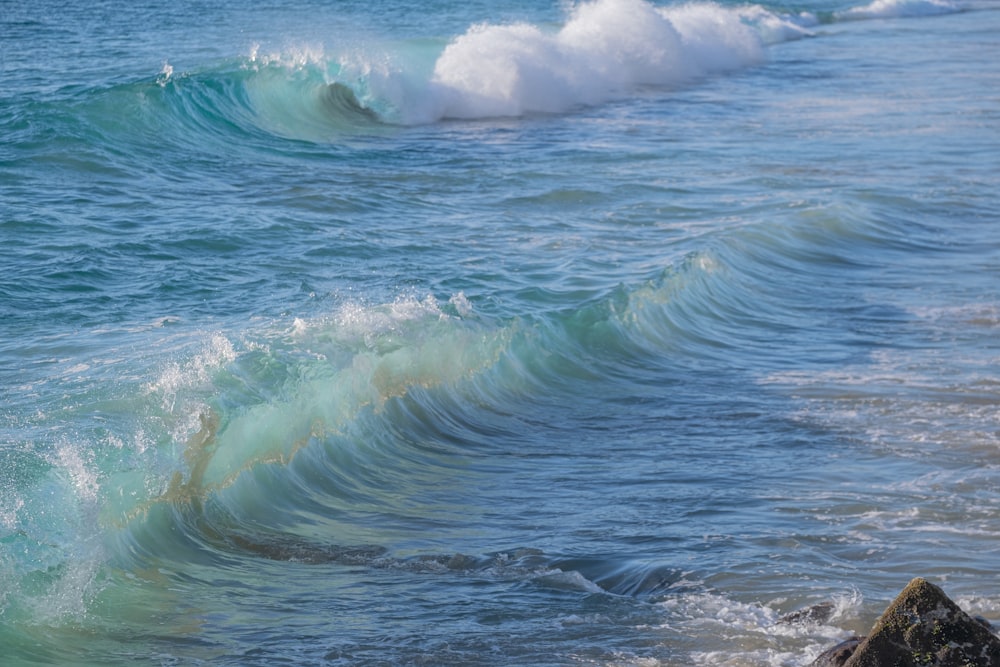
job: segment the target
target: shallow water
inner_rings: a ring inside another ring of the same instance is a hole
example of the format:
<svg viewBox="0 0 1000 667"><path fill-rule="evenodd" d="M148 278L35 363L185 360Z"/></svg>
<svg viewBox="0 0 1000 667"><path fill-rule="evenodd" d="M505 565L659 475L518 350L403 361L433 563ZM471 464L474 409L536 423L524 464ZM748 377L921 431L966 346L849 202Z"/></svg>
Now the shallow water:
<svg viewBox="0 0 1000 667"><path fill-rule="evenodd" d="M39 2L0 15L0 240L0 644L8 664L215 664L803 665L848 633L863 631L911 576L927 576L971 611L1000 621L993 552L1000 521L1000 198L1000 74L994 65L1000 6L993 2L881 1L868 5L653 5L635 0L414 6L389 2L206 6L185 0L167 5ZM836 605L829 622L787 625L781 615L826 600Z"/></svg>

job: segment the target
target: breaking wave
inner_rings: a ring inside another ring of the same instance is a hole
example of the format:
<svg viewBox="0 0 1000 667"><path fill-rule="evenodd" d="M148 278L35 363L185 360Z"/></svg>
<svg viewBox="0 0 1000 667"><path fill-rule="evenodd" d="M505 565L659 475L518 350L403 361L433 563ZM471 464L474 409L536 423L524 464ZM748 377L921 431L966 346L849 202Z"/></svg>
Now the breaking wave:
<svg viewBox="0 0 1000 667"><path fill-rule="evenodd" d="M806 12L782 14L758 5L731 7L705 2L662 7L642 0L597 0L576 5L561 26L526 23L478 24L451 40L418 40L347 49L305 48L265 54L256 46L248 56L206 70L179 72L167 62L153 82L126 85L98 94L92 118L119 118L108 131L132 130L145 137L186 142L223 141L261 141L270 137L326 143L361 134L379 134L388 126L426 124L448 119L466 120L564 112L627 97L644 88L672 89L765 62L769 45L814 35L814 29L826 21L922 16L961 10L948 0L882 0L822 17Z"/></svg>

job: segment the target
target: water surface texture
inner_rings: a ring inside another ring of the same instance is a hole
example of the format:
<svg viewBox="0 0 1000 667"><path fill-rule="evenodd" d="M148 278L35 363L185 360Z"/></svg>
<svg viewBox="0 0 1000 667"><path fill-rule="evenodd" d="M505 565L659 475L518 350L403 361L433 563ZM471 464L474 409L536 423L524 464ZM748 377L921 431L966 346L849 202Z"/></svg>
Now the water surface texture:
<svg viewBox="0 0 1000 667"><path fill-rule="evenodd" d="M79 2L42 0L0 6L0 654L4 665L273 665L802 666L850 632L862 632L912 576L929 577L971 612L1000 621L1000 170L1000 5L994 0L919 0L648 3L644 0L546 1ZM821 601L835 604L829 620L788 625L781 615Z"/></svg>

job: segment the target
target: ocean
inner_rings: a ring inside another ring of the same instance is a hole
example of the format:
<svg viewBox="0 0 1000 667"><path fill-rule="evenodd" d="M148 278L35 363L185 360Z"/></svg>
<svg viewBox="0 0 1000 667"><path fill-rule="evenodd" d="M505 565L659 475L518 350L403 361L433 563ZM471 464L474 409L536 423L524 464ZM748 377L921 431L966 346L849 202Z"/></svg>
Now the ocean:
<svg viewBox="0 0 1000 667"><path fill-rule="evenodd" d="M912 576L928 577L968 611L1000 622L1000 4L997 0L777 0L771 3L604 0L203 2L4 0L0 8L0 656L2 665L804 666L850 633L863 633ZM793 623L785 615L824 602L831 614Z"/></svg>

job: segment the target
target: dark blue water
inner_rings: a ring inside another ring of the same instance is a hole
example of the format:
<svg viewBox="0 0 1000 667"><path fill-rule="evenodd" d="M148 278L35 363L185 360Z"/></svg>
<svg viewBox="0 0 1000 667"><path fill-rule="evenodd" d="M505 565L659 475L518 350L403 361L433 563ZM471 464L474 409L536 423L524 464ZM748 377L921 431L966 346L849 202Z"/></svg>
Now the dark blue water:
<svg viewBox="0 0 1000 667"><path fill-rule="evenodd" d="M1000 518L1000 78L996 63L1000 8L994 1L880 0L872 4L650 4L637 0L436 4L366 3L42 3L2 6L0 36L0 654L9 665L385 665L803 665L847 633L863 631L911 576L930 577L971 612L1000 620L994 553ZM786 625L780 615L825 600L837 610L824 624Z"/></svg>

